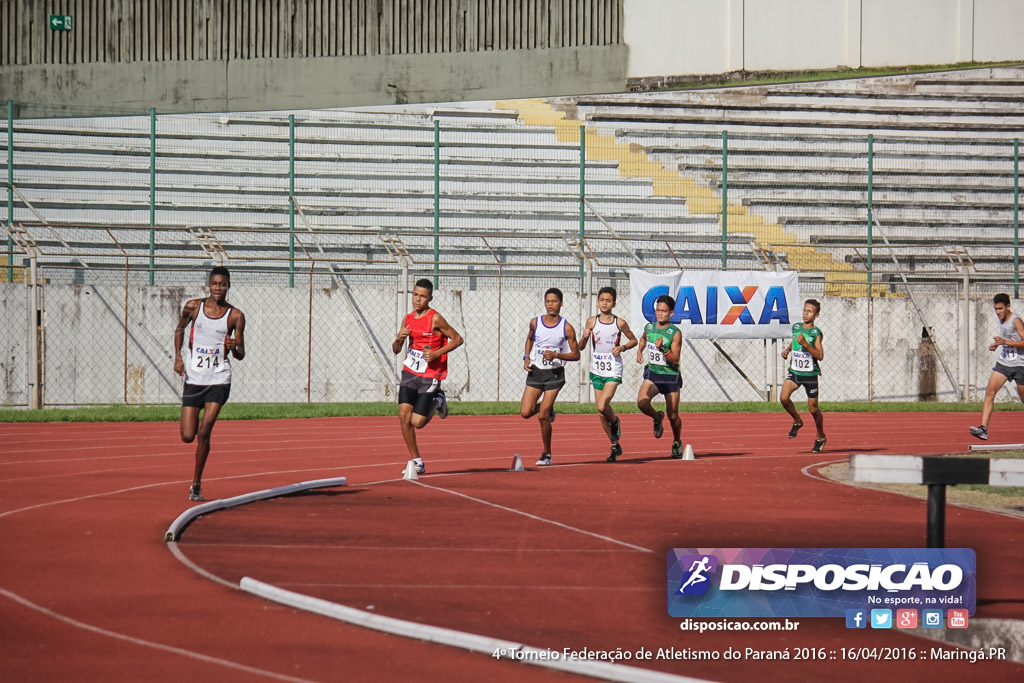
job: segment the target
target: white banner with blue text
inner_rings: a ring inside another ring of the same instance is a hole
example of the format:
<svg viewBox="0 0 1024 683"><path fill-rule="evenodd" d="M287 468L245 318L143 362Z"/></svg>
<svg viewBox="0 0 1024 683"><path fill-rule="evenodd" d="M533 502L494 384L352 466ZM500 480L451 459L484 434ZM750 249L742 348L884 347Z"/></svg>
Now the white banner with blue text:
<svg viewBox="0 0 1024 683"><path fill-rule="evenodd" d="M756 339L789 338L793 322L802 322L797 272L735 271L674 271L667 273L652 273L637 269L630 269L631 301L629 325L639 335L647 322L654 322L656 301L660 296L670 296L675 302L671 320L687 339Z"/></svg>

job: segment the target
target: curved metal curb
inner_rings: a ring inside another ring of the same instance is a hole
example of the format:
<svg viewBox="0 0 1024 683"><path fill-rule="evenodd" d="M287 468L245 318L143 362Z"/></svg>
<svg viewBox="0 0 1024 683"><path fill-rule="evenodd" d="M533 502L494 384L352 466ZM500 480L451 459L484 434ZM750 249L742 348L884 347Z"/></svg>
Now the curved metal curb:
<svg viewBox="0 0 1024 683"><path fill-rule="evenodd" d="M676 675L622 664L563 658L561 652L439 627L369 613L365 611L290 591L244 576L238 585L241 590L271 601L359 626L387 633L455 647L501 659L506 659L590 677L626 683L706 683L700 679Z"/></svg>
<svg viewBox="0 0 1024 683"><path fill-rule="evenodd" d="M339 486L344 486L348 483L346 477L323 479L307 481L245 494L225 499L221 499L194 506L181 513L171 524L165 533L164 538L165 542L177 541L184 530L194 519L208 513L253 502L286 495L306 490Z"/></svg>

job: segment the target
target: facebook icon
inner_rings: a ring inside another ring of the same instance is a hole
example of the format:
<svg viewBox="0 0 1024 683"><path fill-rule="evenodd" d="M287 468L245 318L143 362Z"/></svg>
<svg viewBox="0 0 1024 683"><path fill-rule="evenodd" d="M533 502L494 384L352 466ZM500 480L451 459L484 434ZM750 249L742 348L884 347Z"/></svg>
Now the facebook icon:
<svg viewBox="0 0 1024 683"><path fill-rule="evenodd" d="M846 627L849 628L859 629L866 628L867 622L866 610L862 609L846 609Z"/></svg>

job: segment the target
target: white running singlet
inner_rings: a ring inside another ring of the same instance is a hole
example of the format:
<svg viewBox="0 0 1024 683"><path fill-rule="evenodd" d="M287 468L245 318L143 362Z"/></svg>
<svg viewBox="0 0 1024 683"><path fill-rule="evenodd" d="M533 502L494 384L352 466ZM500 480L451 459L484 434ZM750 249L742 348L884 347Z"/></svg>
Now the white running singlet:
<svg viewBox="0 0 1024 683"><path fill-rule="evenodd" d="M231 372L230 359L224 347L228 331L228 320L232 308L229 304L227 311L220 318L212 319L205 315L205 299L200 302L198 312L192 326L189 341L189 361L185 364L188 384L204 386L230 384L231 380Z"/></svg>
<svg viewBox="0 0 1024 683"><path fill-rule="evenodd" d="M565 361L558 358L546 361L543 357L544 350L553 350L558 353L566 353L570 352L565 329L566 321L563 317L552 327L547 327L543 321L543 316L537 316L530 361L532 366L541 369L552 369L564 366Z"/></svg>
<svg viewBox="0 0 1024 683"><path fill-rule="evenodd" d="M1003 365L1009 367L1024 367L1024 350L1003 344L999 348L998 362ZM1021 341L1021 337L1016 328L1014 322L1019 317L1015 314L1011 314L1010 318L1004 323L1000 323L999 336L1007 340L1016 341Z"/></svg>
<svg viewBox="0 0 1024 683"><path fill-rule="evenodd" d="M593 342L590 366L590 373L600 377L619 378L623 377L623 362L621 356L613 356L612 349L620 344L621 333L618 327L618 318L613 316L612 323L603 323L598 315L591 334Z"/></svg>

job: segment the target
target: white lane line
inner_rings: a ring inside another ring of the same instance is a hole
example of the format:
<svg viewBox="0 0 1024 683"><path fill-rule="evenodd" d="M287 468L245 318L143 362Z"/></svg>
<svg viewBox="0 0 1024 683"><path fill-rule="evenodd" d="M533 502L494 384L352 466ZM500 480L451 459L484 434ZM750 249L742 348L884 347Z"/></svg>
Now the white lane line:
<svg viewBox="0 0 1024 683"><path fill-rule="evenodd" d="M179 486L187 484L189 480L175 480L148 484L111 491L52 501L6 511L0 513L0 519L15 514L62 504L78 502L86 500L170 485ZM310 472L321 472L332 469L346 469L342 467L335 467L333 468L310 468L264 472L211 478L203 481L222 481L240 479L247 479L285 474L292 474Z"/></svg>
<svg viewBox="0 0 1024 683"><path fill-rule="evenodd" d="M643 552L653 553L653 550L603 535L539 516L462 493L424 483L422 480L414 480L413 483L426 488L464 498L471 501L519 515L544 523L555 526L635 550Z"/></svg>
<svg viewBox="0 0 1024 683"><path fill-rule="evenodd" d="M247 673L277 680L299 683L312 683L309 679L305 679L284 675L180 648L145 640L82 622L39 605L0 587L0 594L24 606L69 625L83 630L137 645L154 649Z"/></svg>

